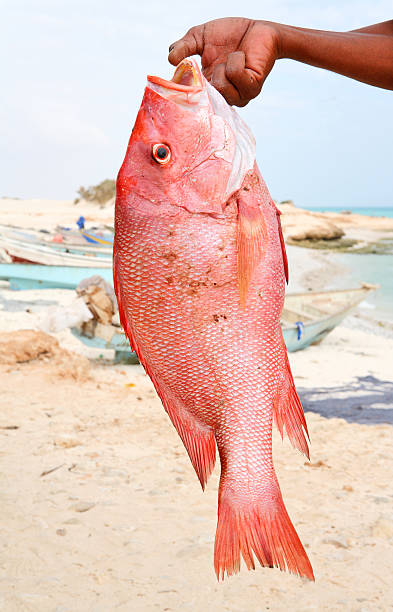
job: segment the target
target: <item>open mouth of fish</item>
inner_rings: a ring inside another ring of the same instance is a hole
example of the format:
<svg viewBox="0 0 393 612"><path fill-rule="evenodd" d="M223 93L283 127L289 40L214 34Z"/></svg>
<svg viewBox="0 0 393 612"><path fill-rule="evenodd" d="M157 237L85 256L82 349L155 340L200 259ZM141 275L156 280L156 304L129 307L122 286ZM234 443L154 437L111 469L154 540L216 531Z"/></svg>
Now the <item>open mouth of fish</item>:
<svg viewBox="0 0 393 612"><path fill-rule="evenodd" d="M147 75L148 86L162 97L181 106L189 111L196 113L210 108L210 112L220 118L224 135L214 153L215 157L220 157L231 163L231 171L228 181L226 196L228 197L238 189L243 181L246 172L252 169L255 161L255 140L247 126L219 93L203 76L197 62L194 58L186 58L176 67L172 80L166 80L157 76ZM231 140L234 144L230 152L228 145Z"/></svg>
<svg viewBox="0 0 393 612"><path fill-rule="evenodd" d="M147 79L149 82L169 91L180 92L191 94L200 92L203 88L203 79L198 65L194 59L190 58L186 58L177 66L174 75L170 81L164 79L160 77L148 75Z"/></svg>

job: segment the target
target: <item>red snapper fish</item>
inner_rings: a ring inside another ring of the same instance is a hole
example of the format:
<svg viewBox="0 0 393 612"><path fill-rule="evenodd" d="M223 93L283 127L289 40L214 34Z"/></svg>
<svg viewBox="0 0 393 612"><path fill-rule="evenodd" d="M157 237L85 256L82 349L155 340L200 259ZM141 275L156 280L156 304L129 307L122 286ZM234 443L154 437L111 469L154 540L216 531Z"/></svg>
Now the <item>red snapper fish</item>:
<svg viewBox="0 0 393 612"><path fill-rule="evenodd" d="M287 271L287 260L278 212L255 163L255 141L247 126L214 88L204 79L195 60L187 59L179 64L171 81L150 76L117 181L114 253L114 280L122 326L152 382L187 451L203 489L213 469L217 445L221 464L214 566L218 578L238 572L242 556L248 569L255 568L254 555L262 566L277 567L314 580L311 564L287 513L272 461L272 425L273 417L282 435L284 427L292 444L308 456L307 429L301 404L295 389L280 325Z"/></svg>

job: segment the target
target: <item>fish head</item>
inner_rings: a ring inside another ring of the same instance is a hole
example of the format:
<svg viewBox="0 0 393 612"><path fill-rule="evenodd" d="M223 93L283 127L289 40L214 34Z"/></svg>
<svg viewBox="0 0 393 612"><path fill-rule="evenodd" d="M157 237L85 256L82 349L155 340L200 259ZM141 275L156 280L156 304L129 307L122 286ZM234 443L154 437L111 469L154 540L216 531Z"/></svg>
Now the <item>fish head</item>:
<svg viewBox="0 0 393 612"><path fill-rule="evenodd" d="M182 208L192 213L206 213L222 215L225 204L231 195L239 189L247 172L253 168L255 161L255 141L247 126L219 93L206 81L194 59L186 58L177 66L172 80L168 81L156 76L149 76L141 106L132 132L123 164L119 172L117 184L117 204L137 199L140 207L142 200L160 206Z"/></svg>

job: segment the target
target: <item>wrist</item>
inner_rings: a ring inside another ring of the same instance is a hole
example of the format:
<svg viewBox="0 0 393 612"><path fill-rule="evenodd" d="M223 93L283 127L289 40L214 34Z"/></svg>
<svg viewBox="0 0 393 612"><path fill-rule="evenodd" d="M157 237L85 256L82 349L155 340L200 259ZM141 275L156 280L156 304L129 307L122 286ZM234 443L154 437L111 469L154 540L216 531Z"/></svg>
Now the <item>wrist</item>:
<svg viewBox="0 0 393 612"><path fill-rule="evenodd" d="M258 20L254 22L256 26L261 32L261 36L265 37L267 30L269 30L272 40L275 51L275 59L281 59L288 56L286 55L287 49L287 43L286 39L287 35L287 31L289 27L279 23L266 21L262 20Z"/></svg>

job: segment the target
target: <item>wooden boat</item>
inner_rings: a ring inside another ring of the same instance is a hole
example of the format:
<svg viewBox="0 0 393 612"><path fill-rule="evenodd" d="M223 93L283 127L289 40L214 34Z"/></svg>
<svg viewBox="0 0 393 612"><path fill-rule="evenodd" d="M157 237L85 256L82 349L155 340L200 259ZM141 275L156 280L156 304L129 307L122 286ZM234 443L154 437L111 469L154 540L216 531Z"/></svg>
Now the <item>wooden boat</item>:
<svg viewBox="0 0 393 612"><path fill-rule="evenodd" d="M379 286L363 283L360 288L342 290L288 294L285 298L284 308L282 313L281 324L285 343L289 352L301 350L313 344L317 344L347 316L372 292L376 290ZM94 336L85 337L79 328L72 328L72 333L89 346L111 349L115 350L115 361L120 362L136 363L137 357L131 350L127 338L119 325L103 325L97 322L94 332Z"/></svg>
<svg viewBox="0 0 393 612"><path fill-rule="evenodd" d="M82 238L84 242L90 243L99 247L113 247L113 240L114 234L107 231L105 232L98 230L88 230L84 228L77 230L57 226L56 230L63 238L67 242L73 242L79 244Z"/></svg>
<svg viewBox="0 0 393 612"><path fill-rule="evenodd" d="M98 322L97 321L93 336L88 336L82 333L81 328L75 327L71 328L71 332L81 341L87 346L102 349L113 349L115 352L114 361L117 363L124 363L135 364L140 363L135 352L131 351L130 344L121 327L116 325L104 325Z"/></svg>
<svg viewBox="0 0 393 612"><path fill-rule="evenodd" d="M112 268L112 258L110 253L88 252L83 251L69 252L65 250L60 250L52 245L33 242L29 242L0 235L0 249L2 252L2 257L10 262L38 264L50 266L87 267L93 267Z"/></svg>
<svg viewBox="0 0 393 612"><path fill-rule="evenodd" d="M289 294L286 296L281 319L281 324L286 345L289 352L301 350L313 344L317 344L330 332L364 300L369 294L377 289L377 285L363 283L361 288L340 290Z"/></svg>
<svg viewBox="0 0 393 612"><path fill-rule="evenodd" d="M57 251L67 252L81 255L86 254L111 256L113 249L113 241L103 239L99 236L85 230L72 230L60 232L52 232L45 230L22 229L17 227L2 225L0 223L0 250L3 239L13 240L24 244L33 245L38 245L49 247ZM94 240L89 238L94 236Z"/></svg>
<svg viewBox="0 0 393 612"><path fill-rule="evenodd" d="M56 288L75 289L83 279L94 275L98 275L104 278L108 283L112 284L113 278L112 267L100 267L99 262L96 262L96 267L87 267L65 266L6 263L0 263L0 280L8 281L11 289L21 290L26 289L39 289Z"/></svg>

